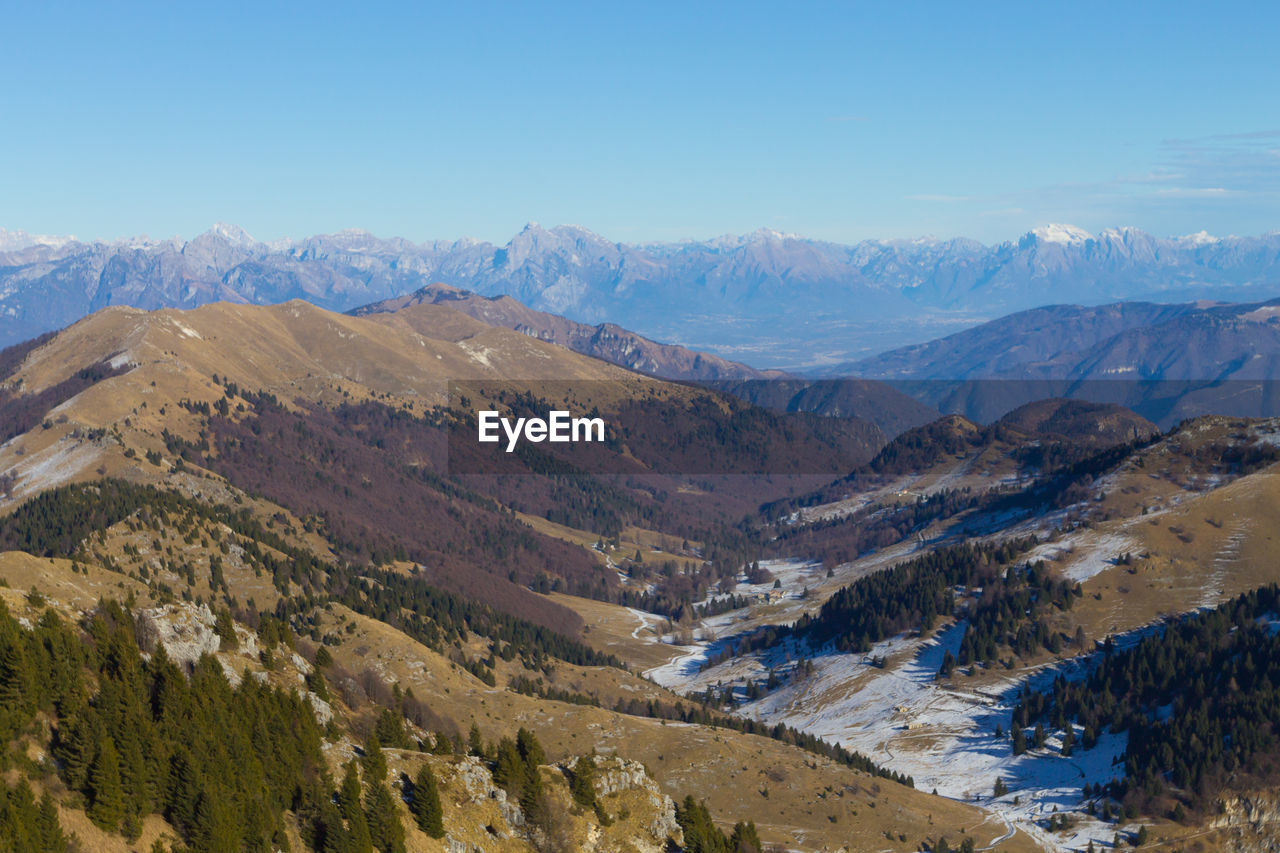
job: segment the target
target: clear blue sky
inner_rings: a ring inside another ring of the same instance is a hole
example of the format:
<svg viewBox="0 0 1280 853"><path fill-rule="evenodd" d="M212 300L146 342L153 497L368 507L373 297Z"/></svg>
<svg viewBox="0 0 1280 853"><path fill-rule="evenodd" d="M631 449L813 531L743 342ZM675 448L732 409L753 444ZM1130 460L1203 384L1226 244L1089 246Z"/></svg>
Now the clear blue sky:
<svg viewBox="0 0 1280 853"><path fill-rule="evenodd" d="M1047 222L1069 222L1093 230L1130 223L1158 234L1249 234L1280 229L1280 3L679 3L203 4L169 3L12 4L5 12L6 45L0 53L0 227L89 238L192 236L219 219L239 223L262 240L358 227L417 240L472 236L503 243L527 221L582 224L618 241L699 238L766 227L847 242L869 237L966 236L995 243Z"/></svg>

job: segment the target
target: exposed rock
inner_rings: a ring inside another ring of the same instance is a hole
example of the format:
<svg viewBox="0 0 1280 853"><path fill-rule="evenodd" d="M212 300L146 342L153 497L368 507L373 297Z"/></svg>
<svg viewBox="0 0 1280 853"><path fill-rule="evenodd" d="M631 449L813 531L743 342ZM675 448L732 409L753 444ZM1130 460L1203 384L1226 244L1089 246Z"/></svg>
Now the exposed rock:
<svg viewBox="0 0 1280 853"><path fill-rule="evenodd" d="M525 824L525 817L519 805L508 800L506 791L494 785L492 774L478 757L468 756L454 767L454 779L467 793L472 803L478 804L491 800L496 803L503 819L510 828L520 827Z"/></svg>
<svg viewBox="0 0 1280 853"><path fill-rule="evenodd" d="M1222 840L1227 849L1241 853L1280 853L1280 796L1266 793L1236 795L1220 802L1221 812L1208 822L1211 827L1225 831L1227 838Z"/></svg>
<svg viewBox="0 0 1280 853"><path fill-rule="evenodd" d="M207 605L173 604L142 610L137 617L144 632L155 637L156 641L163 645L169 658L180 665L197 662L203 654L214 654L220 649L220 640L214 628L215 617Z"/></svg>
<svg viewBox="0 0 1280 853"><path fill-rule="evenodd" d="M679 844L683 844L683 833L675 818L675 806L673 800L663 792L642 763L615 756L609 757L597 757L594 778L594 788L597 796L602 797L629 791L640 791L646 795L655 815L646 827L647 833L660 843L669 838ZM571 772L582 758L576 757L565 765Z"/></svg>

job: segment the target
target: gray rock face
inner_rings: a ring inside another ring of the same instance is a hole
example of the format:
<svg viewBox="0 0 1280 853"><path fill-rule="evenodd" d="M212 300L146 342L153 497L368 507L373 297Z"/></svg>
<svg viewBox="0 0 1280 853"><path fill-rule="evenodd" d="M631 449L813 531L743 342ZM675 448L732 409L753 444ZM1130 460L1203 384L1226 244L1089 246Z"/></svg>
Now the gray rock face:
<svg viewBox="0 0 1280 853"><path fill-rule="evenodd" d="M1280 803L1274 795L1263 793L1250 795L1243 794L1230 797L1222 802L1220 813L1209 821L1209 826L1226 832L1231 840L1231 849L1243 853L1277 853L1280 849Z"/></svg>
<svg viewBox="0 0 1280 853"><path fill-rule="evenodd" d="M469 756L455 767L457 779L467 792L472 802L477 804L490 800L496 803L507 826L512 829L524 826L525 817L519 805L508 800L506 791L496 786L491 773L478 757Z"/></svg>
<svg viewBox="0 0 1280 853"><path fill-rule="evenodd" d="M679 845L683 843L683 833L675 817L675 806L673 800L661 791L657 783L650 775L642 763L614 756L595 758L594 788L597 796L602 797L625 791L638 790L647 795L655 816L645 829L651 837L659 841L669 838ZM581 758L575 757L567 766L571 772Z"/></svg>

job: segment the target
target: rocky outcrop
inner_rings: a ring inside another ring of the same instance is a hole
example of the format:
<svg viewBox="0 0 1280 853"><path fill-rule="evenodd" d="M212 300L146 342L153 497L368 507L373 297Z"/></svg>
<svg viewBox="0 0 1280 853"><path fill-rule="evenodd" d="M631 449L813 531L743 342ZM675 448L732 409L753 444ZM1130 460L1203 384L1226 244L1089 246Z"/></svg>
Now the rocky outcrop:
<svg viewBox="0 0 1280 853"><path fill-rule="evenodd" d="M1221 849L1227 849L1241 853L1280 853L1280 795L1270 793L1237 794L1221 801L1219 814L1209 820L1209 826L1220 831Z"/></svg>
<svg viewBox="0 0 1280 853"><path fill-rule="evenodd" d="M594 787L597 797L602 798L626 792L639 792L652 810L652 817L645 826L645 830L652 839L660 842L665 839L672 839L678 844L683 844L683 833L675 818L675 806L673 800L661 791L657 783L642 763L614 756L605 758L595 757ZM575 769L580 758L576 757L565 765L571 773Z"/></svg>

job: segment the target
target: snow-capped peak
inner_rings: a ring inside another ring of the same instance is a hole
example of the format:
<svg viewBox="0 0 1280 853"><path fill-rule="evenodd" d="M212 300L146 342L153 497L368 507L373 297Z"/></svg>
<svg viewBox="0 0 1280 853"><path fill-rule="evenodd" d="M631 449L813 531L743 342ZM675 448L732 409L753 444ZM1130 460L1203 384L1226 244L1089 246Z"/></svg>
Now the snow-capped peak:
<svg viewBox="0 0 1280 853"><path fill-rule="evenodd" d="M1068 246L1082 244L1093 239L1093 235L1081 228L1067 224L1058 224L1054 223L1033 229L1031 233L1039 242L1052 243Z"/></svg>
<svg viewBox="0 0 1280 853"><path fill-rule="evenodd" d="M257 241L242 228L234 224L222 222L217 222L206 233L212 236L216 236L233 245L244 247L256 245Z"/></svg>
<svg viewBox="0 0 1280 853"><path fill-rule="evenodd" d="M1220 242L1220 238L1210 235L1205 229L1195 233L1176 238L1177 242L1184 246L1191 246L1196 247L1200 246L1211 245Z"/></svg>
<svg viewBox="0 0 1280 853"><path fill-rule="evenodd" d="M30 234L24 230L9 231L0 227L0 251L15 251L34 246L46 246L56 249L76 240L73 236L65 236Z"/></svg>

